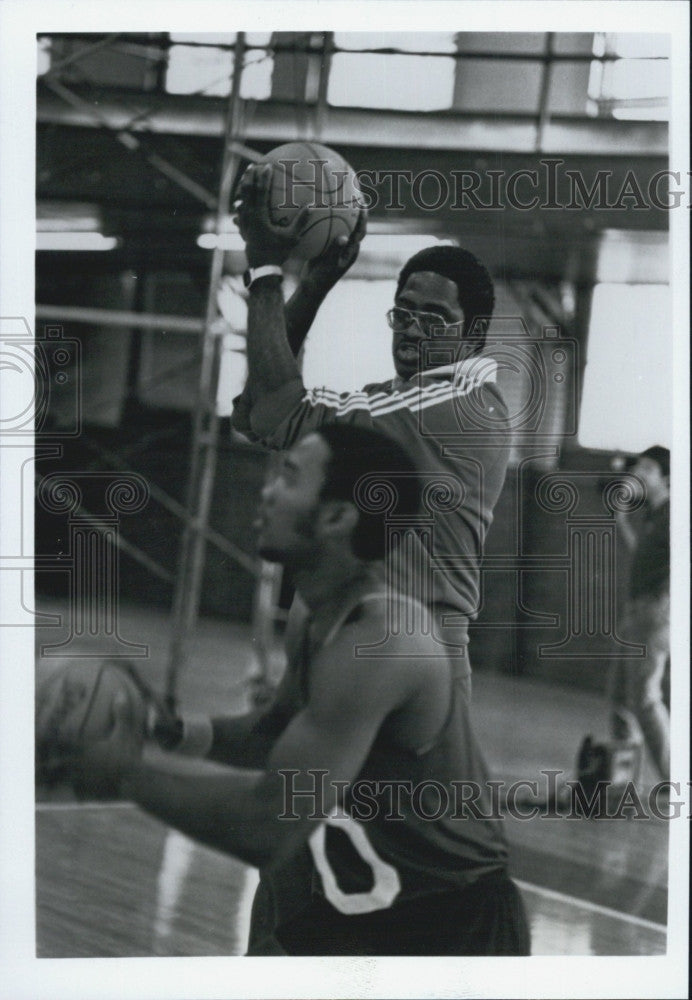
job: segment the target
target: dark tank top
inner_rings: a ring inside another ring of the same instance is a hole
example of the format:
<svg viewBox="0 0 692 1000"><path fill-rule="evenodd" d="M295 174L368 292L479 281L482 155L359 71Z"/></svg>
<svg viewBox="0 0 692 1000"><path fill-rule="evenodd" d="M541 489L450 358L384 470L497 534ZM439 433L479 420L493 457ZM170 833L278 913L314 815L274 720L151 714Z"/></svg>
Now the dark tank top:
<svg viewBox="0 0 692 1000"><path fill-rule="evenodd" d="M487 770L470 726L468 706L456 684L452 683L450 701L443 725L429 745L413 751L396 744L380 732L358 776L348 790L341 810L313 831L306 846L297 852L295 859L270 876L274 886L277 926L285 923L317 897L329 903L339 914L352 915L375 912L425 896L466 887L485 875L506 870L507 850L495 802L491 798ZM308 643L294 647L289 666L295 677L293 709L299 710L306 700L309 674ZM343 625L358 618L364 601L382 599L383 594L372 593L346 604L319 646L326 647Z"/></svg>
<svg viewBox="0 0 692 1000"><path fill-rule="evenodd" d="M433 744L414 753L379 736L345 799L343 810L310 836L310 845L318 876L312 886L342 913L367 913L432 893L468 886L482 876L506 868L507 848L488 780L488 772L470 728L467 707L453 684L451 702L445 723Z"/></svg>

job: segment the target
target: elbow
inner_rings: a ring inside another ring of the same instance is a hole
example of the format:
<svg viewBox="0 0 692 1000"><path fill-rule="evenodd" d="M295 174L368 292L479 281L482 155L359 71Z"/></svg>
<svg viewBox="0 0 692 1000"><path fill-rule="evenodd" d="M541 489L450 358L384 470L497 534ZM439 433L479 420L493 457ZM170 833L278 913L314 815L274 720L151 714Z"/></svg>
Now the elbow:
<svg viewBox="0 0 692 1000"><path fill-rule="evenodd" d="M305 838L295 829L296 823L286 823L274 817L268 818L263 821L250 822L230 828L222 844L216 842L222 851L238 858L244 862L259 869L270 870L279 866L291 856Z"/></svg>
<svg viewBox="0 0 692 1000"><path fill-rule="evenodd" d="M264 777L248 791L241 817L236 810L228 815L222 804L215 819L218 829L225 830L225 851L258 868L272 868L280 864L295 851L301 841L305 840L306 831L304 822L286 817L282 786L276 774L266 771Z"/></svg>

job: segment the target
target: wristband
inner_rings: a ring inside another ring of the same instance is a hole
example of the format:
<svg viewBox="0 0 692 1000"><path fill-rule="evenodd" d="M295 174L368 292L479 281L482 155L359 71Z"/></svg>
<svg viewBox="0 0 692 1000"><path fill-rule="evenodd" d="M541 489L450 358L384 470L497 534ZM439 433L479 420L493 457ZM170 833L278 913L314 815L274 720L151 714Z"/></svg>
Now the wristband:
<svg viewBox="0 0 692 1000"><path fill-rule="evenodd" d="M211 749L213 741L213 728L211 718L205 715L187 715L182 718L183 726L182 739L175 748L175 753L193 757L206 757Z"/></svg>
<svg viewBox="0 0 692 1000"><path fill-rule="evenodd" d="M253 268L248 268L243 274L243 281L245 288L249 290L258 279L270 276L276 276L283 279L283 272L281 267L277 265L269 264Z"/></svg>
<svg viewBox="0 0 692 1000"><path fill-rule="evenodd" d="M193 757L205 757L211 749L213 738L213 728L211 720L208 716L200 715L187 715L165 722L157 721L154 725L151 734L161 748L166 751Z"/></svg>

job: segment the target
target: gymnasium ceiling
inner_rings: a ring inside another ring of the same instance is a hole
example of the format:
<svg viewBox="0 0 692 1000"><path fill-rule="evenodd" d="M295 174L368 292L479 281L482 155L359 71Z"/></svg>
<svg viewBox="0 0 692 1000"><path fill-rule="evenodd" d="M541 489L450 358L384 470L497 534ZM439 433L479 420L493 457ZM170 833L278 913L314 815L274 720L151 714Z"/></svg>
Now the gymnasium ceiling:
<svg viewBox="0 0 692 1000"><path fill-rule="evenodd" d="M668 213L652 204L647 191L652 177L667 169L668 123L614 117L607 106L587 109L587 88L592 87L594 35L456 35L454 40L451 106L420 110L344 106L330 101L326 71L343 52L330 34L274 34L263 56L274 61L266 96L240 100L239 143L261 153L284 141L313 137L336 147L358 171L430 173L421 194L429 203L442 202L427 211L416 207L409 184L401 184L397 208L391 205L392 180L378 187L379 202L371 212L371 226L383 229L391 225L454 236L508 276L588 277L600 232L616 228L665 232ZM128 265L208 267L209 254L196 246L196 238L214 209L219 186L227 96L167 92L166 75L173 43L169 35L48 36L39 40L50 61L37 83L37 194L39 218L78 215L82 207L99 212L102 232L119 237L120 249L93 262L97 268ZM476 194L482 205L492 204L491 178L531 170L517 188L517 197L527 204L536 198L538 207L513 207L503 198L503 208L460 207L458 187L441 198L432 170L450 178L465 172L484 178ZM604 197L590 207L566 208L572 197L568 172L579 175L588 190L605 171ZM636 208L637 196L622 197L623 186L633 174L647 204ZM370 53L381 63L397 55L390 48ZM546 160L559 161L554 189ZM232 54L233 40L225 35L220 46ZM239 146L239 169L247 162ZM206 44L217 45L220 37L211 35ZM397 36L383 36L393 47Z"/></svg>

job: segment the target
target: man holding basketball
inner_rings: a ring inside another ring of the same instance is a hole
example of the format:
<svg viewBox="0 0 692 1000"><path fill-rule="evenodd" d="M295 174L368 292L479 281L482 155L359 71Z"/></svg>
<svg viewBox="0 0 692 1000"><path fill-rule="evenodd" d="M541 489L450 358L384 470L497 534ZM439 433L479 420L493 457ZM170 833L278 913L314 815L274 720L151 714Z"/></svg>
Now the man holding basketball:
<svg viewBox="0 0 692 1000"><path fill-rule="evenodd" d="M406 565L401 565L401 554L394 556L390 572L411 595L434 608L434 635L441 648L453 653L458 682L468 697L471 667L466 653L469 621L477 614L480 600L480 560L492 513L504 481L510 446L506 407L498 388L496 362L481 353L494 304L494 290L488 271L467 250L441 245L418 253L402 268L392 309L386 315L393 334L394 380L365 386L362 391L338 394L328 389L306 389L295 357L326 294L355 261L365 229L364 216L348 243L333 246L324 257L311 262L293 298L284 306L281 290L282 266L300 235L301 215L284 229L271 224L268 206L272 167L250 167L242 181L237 216L248 259L248 382L233 414L236 428L275 449L287 448L307 433L332 422L377 428L408 448L418 469L438 481L438 494L428 494L428 522L407 553Z"/></svg>
<svg viewBox="0 0 692 1000"><path fill-rule="evenodd" d="M248 302L248 382L234 410L234 427L274 449L288 448L309 432L333 423L376 428L404 446L427 479L425 520L403 545L388 553L387 576L390 585L432 608L431 635L438 652L451 659L459 696L470 699L471 671L467 651L469 622L477 614L480 598L480 563L485 537L504 480L509 453L509 432L505 404L496 385L496 363L481 354L494 304L494 289L488 271L468 252L456 247L435 247L415 255L400 272L393 306L386 318L391 329L395 378L385 383L368 385L360 392L338 394L327 389L305 389L296 358L323 299L354 262L365 231L365 213L349 241L333 245L326 254L309 263L301 283L285 307L281 290L282 266L299 238L307 210L297 214L290 225L280 228L271 223L272 167L259 165L246 170L239 192L238 224L246 243ZM271 947L264 938L268 895L279 900L284 890L290 900L295 880L290 868L260 883L253 912L251 947ZM304 608L295 600L289 617L288 642L300 631ZM380 640L386 645L392 639L384 632Z"/></svg>
<svg viewBox="0 0 692 1000"><path fill-rule="evenodd" d="M142 752L142 733L131 698L114 705L115 725L82 741L76 766L83 787L111 787L185 834L261 868L264 891L259 897L260 923L276 952L298 955L528 955L529 933L520 895L507 873L507 853L498 806L470 725L468 705L453 677L452 661L440 652L427 625L429 609L385 584L383 563L392 540L385 519L393 513L401 525L412 526L418 517L421 480L404 448L370 428L333 424L306 435L288 452L265 485L256 523L259 553L285 565L310 612L271 708L245 717L197 721L195 751L209 760L184 759L185 737L179 753ZM391 619L415 621L417 628L399 632L385 652L380 647L381 634ZM268 954L256 940L253 954Z"/></svg>

